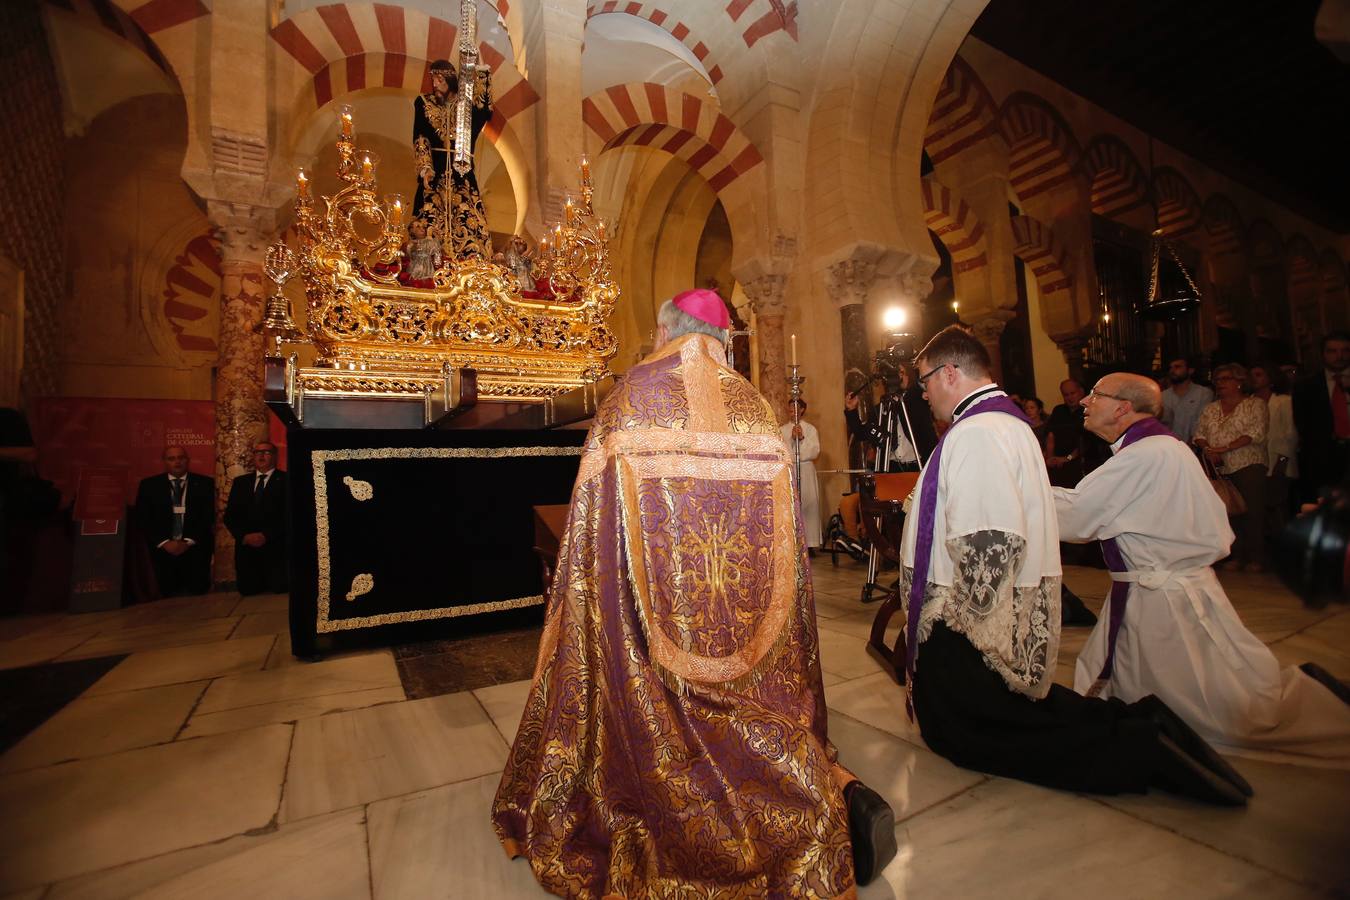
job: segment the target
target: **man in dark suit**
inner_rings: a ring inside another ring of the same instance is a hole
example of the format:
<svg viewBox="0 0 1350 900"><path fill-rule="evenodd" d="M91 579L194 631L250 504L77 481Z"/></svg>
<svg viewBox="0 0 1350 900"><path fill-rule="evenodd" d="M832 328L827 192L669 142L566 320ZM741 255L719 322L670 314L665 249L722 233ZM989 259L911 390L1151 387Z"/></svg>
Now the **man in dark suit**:
<svg viewBox="0 0 1350 900"><path fill-rule="evenodd" d="M286 473L276 469L277 449L270 441L256 443L253 452L254 472L238 476L233 481L224 516L224 523L236 540L235 557L238 590L242 596L265 592L278 593L288 591L288 557L287 553L288 513Z"/></svg>
<svg viewBox="0 0 1350 900"><path fill-rule="evenodd" d="M1064 402L1054 408L1047 421L1050 432L1054 439L1054 455L1047 459L1050 483L1055 486L1074 487L1087 474L1103 463L1111 454L1108 446L1102 439L1087 431L1084 425L1084 411L1081 404L1086 392L1077 380L1070 378L1061 382L1060 389Z"/></svg>
<svg viewBox="0 0 1350 900"><path fill-rule="evenodd" d="M1336 331L1327 334L1322 341L1323 369L1296 384L1292 393L1292 409L1299 442L1299 494L1302 502L1314 502L1323 489L1338 484L1346 474L1350 455L1350 332Z"/></svg>
<svg viewBox="0 0 1350 900"><path fill-rule="evenodd" d="M859 414L859 392L848 392L845 399L846 427L851 440L868 442L879 451L883 443L889 446L889 460L876 460L875 472L917 471L937 444L937 437L931 412L920 387L916 384L908 367L902 365L884 369L881 375L887 392L873 414L865 420Z"/></svg>
<svg viewBox="0 0 1350 900"><path fill-rule="evenodd" d="M214 481L210 477L189 472L189 455L183 447L167 446L164 452L165 474L148 477L140 481L135 507L137 522L148 543L160 596L208 593L211 583L211 563L215 517Z"/></svg>

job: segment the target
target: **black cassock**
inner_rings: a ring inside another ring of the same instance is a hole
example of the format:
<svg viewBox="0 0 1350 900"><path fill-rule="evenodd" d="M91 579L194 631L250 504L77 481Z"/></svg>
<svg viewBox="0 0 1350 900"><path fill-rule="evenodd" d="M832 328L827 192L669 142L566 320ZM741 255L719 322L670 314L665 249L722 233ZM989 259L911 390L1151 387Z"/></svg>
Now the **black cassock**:
<svg viewBox="0 0 1350 900"><path fill-rule="evenodd" d="M455 95L442 98L433 91L416 97L414 105L413 143L418 175L413 214L427 223L428 234L440 240L447 257L454 259L476 256L490 258L490 236L478 186L472 167L464 176L455 172L451 163L454 152ZM480 133L491 117L491 88L487 74L479 77L471 119L471 149L475 147ZM428 190L421 177L426 169L433 171L432 186Z"/></svg>

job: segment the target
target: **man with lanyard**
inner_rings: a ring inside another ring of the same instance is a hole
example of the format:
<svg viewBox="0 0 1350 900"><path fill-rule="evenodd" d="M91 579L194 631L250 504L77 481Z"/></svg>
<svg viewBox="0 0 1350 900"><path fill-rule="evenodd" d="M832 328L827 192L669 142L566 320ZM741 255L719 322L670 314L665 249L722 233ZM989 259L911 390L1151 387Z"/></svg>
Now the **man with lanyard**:
<svg viewBox="0 0 1350 900"><path fill-rule="evenodd" d="M1155 693L1208 741L1238 752L1278 752L1291 760L1350 768L1350 707L1295 666L1282 670L1269 649L1243 626L1210 566L1228 553L1233 538L1224 507L1189 448L1156 418L1162 406L1157 383L1141 376L1121 373L1104 376L1084 401L1087 428L1112 444L1113 458L1082 480L1076 489L1054 488L1054 500L1062 538L1078 542L1100 540L1113 581L1106 612L1076 662L1075 689L1086 694L1133 701ZM1323 670L1313 668L1315 677L1330 678Z"/></svg>
<svg viewBox="0 0 1350 900"><path fill-rule="evenodd" d="M1142 792L1153 785L1219 804L1240 805L1246 801L1230 767L1161 702L1151 697L1129 706L1117 700L1088 699L1052 682L1058 648L1060 568L1054 506L1038 443L1023 414L991 380L989 354L975 338L956 326L937 334L919 354L920 382L938 419L952 422L925 467L902 538L902 595L906 598L907 678L914 714L928 747L961 766L1058 788L1101 793Z"/></svg>

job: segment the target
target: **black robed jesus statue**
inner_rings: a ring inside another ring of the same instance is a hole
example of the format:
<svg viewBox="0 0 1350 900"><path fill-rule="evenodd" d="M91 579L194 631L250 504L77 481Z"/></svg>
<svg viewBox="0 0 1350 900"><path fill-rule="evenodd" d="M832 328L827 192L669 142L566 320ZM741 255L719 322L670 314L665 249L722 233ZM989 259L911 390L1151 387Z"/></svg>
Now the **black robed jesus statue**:
<svg viewBox="0 0 1350 900"><path fill-rule="evenodd" d="M459 259L475 256L485 259L490 257L490 236L478 185L472 167L461 175L451 164L455 150L455 117L459 80L454 66L446 60L437 60L430 67L432 90L414 100L413 140L418 179L413 216L426 222L429 235L439 239L448 258ZM470 160L479 135L491 116L490 77L485 67L476 68L478 72L471 112Z"/></svg>

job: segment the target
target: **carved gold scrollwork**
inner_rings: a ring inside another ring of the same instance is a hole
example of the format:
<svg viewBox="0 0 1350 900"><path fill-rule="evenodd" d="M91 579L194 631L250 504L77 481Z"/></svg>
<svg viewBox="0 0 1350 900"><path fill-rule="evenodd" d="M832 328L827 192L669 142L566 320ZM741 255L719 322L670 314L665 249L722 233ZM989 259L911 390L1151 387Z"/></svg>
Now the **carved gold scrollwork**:
<svg viewBox="0 0 1350 900"><path fill-rule="evenodd" d="M370 592L374 586L374 580L373 575L366 573L362 573L355 576L350 589L344 597L349 602L353 601L358 597Z"/></svg>
<svg viewBox="0 0 1350 900"><path fill-rule="evenodd" d="M359 501L367 501L373 498L373 487L369 482L348 476L344 476L342 480L344 484L348 487L353 498Z"/></svg>
<svg viewBox="0 0 1350 900"><path fill-rule="evenodd" d="M307 332L317 351L315 367L370 370L372 376L440 378L444 366L475 368L480 399L523 397L543 399L604 377L618 344L606 324L619 296L610 268L605 227L594 214L588 168L583 165L581 204L567 203L565 219L549 232L550 241L541 240L533 257L536 282L544 285L541 296L526 296L514 271L481 253L447 257L428 285L402 283L403 206L397 194L380 201L374 178L375 154L355 148L350 112L343 115L338 143L340 189L334 195L312 198L304 179L297 194L296 221L300 273L307 289Z"/></svg>

